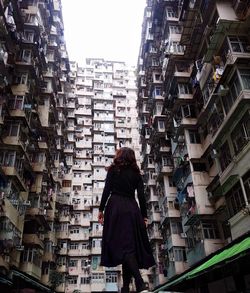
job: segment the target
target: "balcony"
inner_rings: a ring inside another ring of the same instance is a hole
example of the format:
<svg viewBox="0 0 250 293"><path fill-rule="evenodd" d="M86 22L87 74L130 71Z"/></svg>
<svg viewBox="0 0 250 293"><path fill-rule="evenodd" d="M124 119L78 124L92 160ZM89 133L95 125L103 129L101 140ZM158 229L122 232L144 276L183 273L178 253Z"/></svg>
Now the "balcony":
<svg viewBox="0 0 250 293"><path fill-rule="evenodd" d="M69 239L70 238L69 235L68 231L57 231L56 234L56 238L59 239Z"/></svg>
<svg viewBox="0 0 250 293"><path fill-rule="evenodd" d="M45 170L47 169L45 163L46 162L35 162L31 163L32 168L34 172L37 172L41 173Z"/></svg>
<svg viewBox="0 0 250 293"><path fill-rule="evenodd" d="M150 224L154 222L160 222L161 219L160 212L151 212L149 216L149 222Z"/></svg>
<svg viewBox="0 0 250 293"><path fill-rule="evenodd" d="M39 280L41 279L41 266L39 266L31 262L22 262L20 265L20 270L35 278Z"/></svg>
<svg viewBox="0 0 250 293"><path fill-rule="evenodd" d="M100 255L101 253L101 247L92 247L91 250L91 254L96 255Z"/></svg>
<svg viewBox="0 0 250 293"><path fill-rule="evenodd" d="M103 279L97 280L92 280L91 287L91 292L103 292L105 289L105 284L104 277Z"/></svg>
<svg viewBox="0 0 250 293"><path fill-rule="evenodd" d="M250 205L248 205L232 217L229 220L232 235L232 239L235 239L239 237L243 234L247 232L250 224Z"/></svg>
<svg viewBox="0 0 250 293"><path fill-rule="evenodd" d="M158 231L149 231L149 239L152 240L162 240L162 236L160 232Z"/></svg>
<svg viewBox="0 0 250 293"><path fill-rule="evenodd" d="M62 273L68 273L68 266L67 265L57 264L57 269L56 267L57 272Z"/></svg>
<svg viewBox="0 0 250 293"><path fill-rule="evenodd" d="M68 195L64 195L58 194L56 198L56 202L57 202L62 205L70 205L70 197Z"/></svg>
<svg viewBox="0 0 250 293"><path fill-rule="evenodd" d="M47 151L48 147L47 142L45 141L38 141L38 145L40 149L46 149Z"/></svg>
<svg viewBox="0 0 250 293"><path fill-rule="evenodd" d="M241 22L238 20L233 20L233 18L230 22L229 19L225 19L219 18L216 24L216 27L211 36L209 46L203 61L206 62L211 62L212 58L217 55L218 50L223 43L225 39L225 30L227 31L227 35L233 35L235 31L236 26L238 30L240 30L244 31L244 26L246 26L246 22Z"/></svg>
<svg viewBox="0 0 250 293"><path fill-rule="evenodd" d="M171 234L171 236L169 236L167 242L168 250L170 250L173 246L178 247L185 247L185 238L183 238L178 234Z"/></svg>
<svg viewBox="0 0 250 293"><path fill-rule="evenodd" d="M14 96L15 95L20 96L25 96L28 92L29 94L29 89L28 85L24 84L16 84L18 85L13 85L11 86L11 90Z"/></svg>
<svg viewBox="0 0 250 293"><path fill-rule="evenodd" d="M242 90L227 114L223 121L218 128L214 134L214 137L212 138L212 142L214 146L218 145L220 141L222 136L228 131L230 125L233 125L233 121L235 121L238 116L243 112L245 106L249 103L250 99L250 91L249 89L245 89L243 90Z"/></svg>
<svg viewBox="0 0 250 293"><path fill-rule="evenodd" d="M67 287L64 281L63 283L56 287L56 292L61 292L59 293L64 292L65 292L66 289L67 291ZM74 291L74 288L73 289Z"/></svg>
<svg viewBox="0 0 250 293"><path fill-rule="evenodd" d="M102 235L103 231L98 231L94 230L90 232L90 237L96 237L94 238L98 237L102 237Z"/></svg>
<svg viewBox="0 0 250 293"><path fill-rule="evenodd" d="M167 268L168 274L168 278L170 278L178 274L180 274L184 272L184 271L188 269L188 265L187 262L175 261L170 261L168 266Z"/></svg>
<svg viewBox="0 0 250 293"><path fill-rule="evenodd" d="M162 165L160 169L160 171L162 174L166 174L167 175L172 173L173 171L173 166L171 165Z"/></svg>
<svg viewBox="0 0 250 293"><path fill-rule="evenodd" d="M71 249L68 251L68 255L73 257L78 256L82 257L83 256L89 256L91 252L90 249Z"/></svg>
<svg viewBox="0 0 250 293"><path fill-rule="evenodd" d="M42 258L43 262L52 262L54 263L56 259L56 255L52 252L49 252L45 251Z"/></svg>
<svg viewBox="0 0 250 293"><path fill-rule="evenodd" d="M28 246L37 246L43 250L44 249L44 245L43 240L41 240L37 234L23 234L23 243Z"/></svg>
<svg viewBox="0 0 250 293"><path fill-rule="evenodd" d="M25 135L23 134L25 133L20 133L20 135L18 136L8 136L4 137L3 142L6 144L10 145L19 146L26 154L26 150L29 143L29 141Z"/></svg>
<svg viewBox="0 0 250 293"><path fill-rule="evenodd" d="M8 176L12 176L17 178L20 184L21 190L23 191L27 191L27 187L26 185L23 177L22 170L18 169L14 166L2 166L2 169L5 175Z"/></svg>
<svg viewBox="0 0 250 293"><path fill-rule="evenodd" d="M18 210L16 209L8 198L5 198L4 201L4 205L2 206L4 211L3 212L2 211L0 215L3 215L9 219L10 219L13 224L21 230L20 223L21 218L19 212L18 214Z"/></svg>

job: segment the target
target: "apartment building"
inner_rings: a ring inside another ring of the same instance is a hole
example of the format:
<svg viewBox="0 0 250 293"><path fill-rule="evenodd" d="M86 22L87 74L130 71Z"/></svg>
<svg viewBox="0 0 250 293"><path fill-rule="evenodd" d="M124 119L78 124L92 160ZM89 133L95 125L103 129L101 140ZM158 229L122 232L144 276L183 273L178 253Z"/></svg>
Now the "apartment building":
<svg viewBox="0 0 250 293"><path fill-rule="evenodd" d="M211 267L210 258L219 256L248 240L250 223L249 201L250 197L249 183L250 133L249 114L250 72L249 1L213 1L207 0L185 1L159 1L149 0L145 9L138 65L138 102L144 174L149 208L151 213L149 229L158 267L150 271L151 287L160 286L161 290L169 290L191 292L220 292L229 292L229 282L236 292L249 289L249 272L243 260L236 264L231 261L231 266L219 264L217 274ZM235 276L234 266L240 276ZM167 280L164 287L159 285ZM245 254L245 262L250 257ZM203 277L197 277L203 272Z"/></svg>
<svg viewBox="0 0 250 293"><path fill-rule="evenodd" d="M0 206L0 289L4 292L15 288L23 292L99 292L105 290L111 292L117 291L121 277L119 268L105 269L99 266L101 249L101 239L102 229L97 220L98 209L106 175L106 167L110 165L116 149L123 146L133 147L139 162L140 150L136 104L135 68L128 68L124 62L106 61L102 59L87 59L85 67L80 67L74 62L69 62L63 35L63 25L60 0L24 0L22 1L0 1L0 127L1 131L0 148L0 185L1 191Z"/></svg>
<svg viewBox="0 0 250 293"><path fill-rule="evenodd" d="M137 93L135 83L135 68L128 68L124 62L107 61L99 58L87 58L85 66L80 66L75 62L70 62L69 85L70 89L66 97L65 108L67 112L67 117L65 121L65 126L67 138L64 148L64 155L68 168L65 172L62 182L62 195L66 200L65 204L59 215L59 230L58 237L59 256L57 260L57 271L61 273L64 281L57 288L57 292L96 292L117 292L121 281L120 268L105 268L100 266L102 227L98 222L98 214L100 202L106 176L106 168L112 163L116 149L125 146L131 147L135 150L139 163L140 149L138 130L138 116L136 108Z"/></svg>
<svg viewBox="0 0 250 293"><path fill-rule="evenodd" d="M1 184L0 215L0 284L1 292L6 292L13 289L19 292L52 292L58 283L60 277L56 271L57 236L58 230L57 218L65 203L65 199L61 197L62 191L62 179L68 167L63 148L67 141L65 126L65 108L66 94L69 88L67 79L69 68L69 62L63 36L63 26L60 1L26 0L22 1L0 1L0 117L1 138L0 143L0 180Z"/></svg>

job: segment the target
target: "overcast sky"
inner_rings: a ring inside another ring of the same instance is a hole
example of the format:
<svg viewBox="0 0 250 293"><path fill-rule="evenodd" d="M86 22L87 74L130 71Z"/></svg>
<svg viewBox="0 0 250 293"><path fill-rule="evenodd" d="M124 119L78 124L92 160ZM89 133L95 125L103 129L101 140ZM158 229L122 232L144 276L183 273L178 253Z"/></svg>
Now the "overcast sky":
<svg viewBox="0 0 250 293"><path fill-rule="evenodd" d="M82 65L87 57L103 58L107 60L120 61L124 61L131 65L136 65L139 51L142 24L144 8L146 4L146 0L62 0L62 6L64 25L64 30L67 48L70 60L75 61Z"/></svg>

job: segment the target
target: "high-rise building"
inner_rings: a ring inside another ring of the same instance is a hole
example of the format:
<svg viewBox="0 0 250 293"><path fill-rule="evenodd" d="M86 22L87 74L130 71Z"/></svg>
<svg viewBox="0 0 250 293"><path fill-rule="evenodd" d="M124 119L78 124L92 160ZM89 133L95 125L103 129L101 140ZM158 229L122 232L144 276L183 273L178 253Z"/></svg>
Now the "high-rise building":
<svg viewBox="0 0 250 293"><path fill-rule="evenodd" d="M26 292L70 292L99 292L105 290L111 292L117 291L121 276L119 267L106 269L98 265L100 261L102 228L97 220L98 209L106 175L106 167L110 165L116 149L125 146L134 148L139 164L140 156L140 148L138 130L138 117L136 107L137 95L135 81L135 68L127 67L124 62L106 61L102 59L87 59L85 67L80 67L74 62L69 62L63 33L63 24L60 0L24 0L22 1L0 1L0 164L0 290L6 292L11 288Z"/></svg>
<svg viewBox="0 0 250 293"><path fill-rule="evenodd" d="M250 121L249 102L250 76L249 1L212 1L208 0L184 1L161 1L148 0L144 15L141 44L138 62L138 104L142 144L143 165L149 206L152 216L149 227L152 244L156 253L158 268L152 270L151 280L153 287L161 284L163 272L166 282L213 255L228 245L233 245L234 241L240 241L249 230L250 224L250 211L249 207L250 193L249 185L250 179L250 153L249 149ZM208 290L208 283L216 279L215 274L212 279L200 280L200 284L196 283L197 288L204 285L203 290L194 292L219 292ZM188 279L188 275L183 275L176 283ZM246 275L242 265L236 268ZM186 289L195 284L190 282L186 283Z"/></svg>
<svg viewBox="0 0 250 293"><path fill-rule="evenodd" d="M59 280L56 271L57 238L55 234L56 228L56 214L61 211L60 207L63 203L60 198L63 174L67 168L62 145L66 144L64 106L67 89L67 77L69 69L69 64L63 36L63 26L60 1L27 0L22 1L0 1L0 127L1 131L0 148L0 187L1 191L0 208L0 284L1 292L7 292L12 288L22 292L29 289L33 292L51 292L50 288L56 285Z"/></svg>
<svg viewBox="0 0 250 293"><path fill-rule="evenodd" d="M69 167L65 173L62 182L62 196L68 200L59 216L58 236L59 255L57 262L59 272L64 273L63 277L65 281L57 288L58 292L72 292L77 289L81 292L100 292L104 290L110 292L117 292L121 277L120 268L105 268L100 266L102 228L97 219L102 192L106 176L106 169L112 162L116 149L125 146L134 148L139 164L140 148L138 130L138 117L136 107L137 94L135 83L135 68L128 68L124 62L107 61L96 58L87 58L85 66L80 66L75 62L70 62L70 68L69 81L71 90L67 95L65 108L67 112L67 117L65 124L67 135L67 142L64 146L64 153L67 166Z"/></svg>

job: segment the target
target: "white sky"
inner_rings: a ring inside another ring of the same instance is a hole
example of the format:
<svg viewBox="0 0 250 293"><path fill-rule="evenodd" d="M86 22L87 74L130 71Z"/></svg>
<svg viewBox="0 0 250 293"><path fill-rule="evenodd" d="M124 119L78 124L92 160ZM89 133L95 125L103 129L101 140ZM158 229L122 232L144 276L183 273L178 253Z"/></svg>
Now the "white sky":
<svg viewBox="0 0 250 293"><path fill-rule="evenodd" d="M86 57L103 58L107 60L120 61L124 61L131 65L136 65L139 52L139 48L141 39L141 29L143 18L144 8L146 4L146 0L61 0L62 6L64 25L64 31L67 49L71 61L76 61L82 65Z"/></svg>

